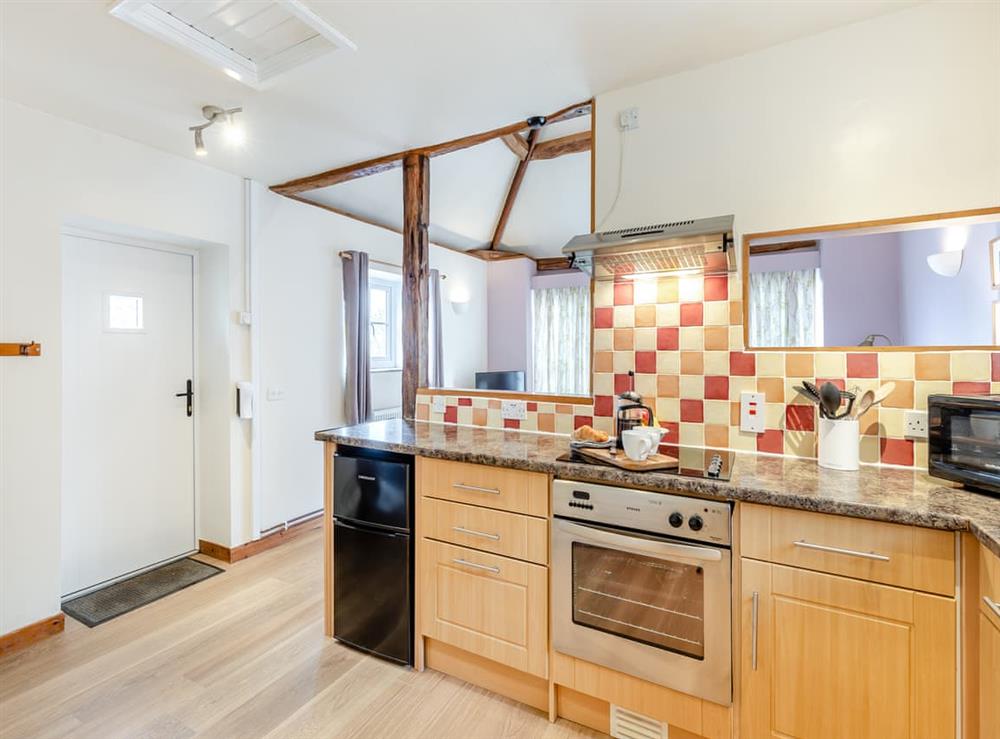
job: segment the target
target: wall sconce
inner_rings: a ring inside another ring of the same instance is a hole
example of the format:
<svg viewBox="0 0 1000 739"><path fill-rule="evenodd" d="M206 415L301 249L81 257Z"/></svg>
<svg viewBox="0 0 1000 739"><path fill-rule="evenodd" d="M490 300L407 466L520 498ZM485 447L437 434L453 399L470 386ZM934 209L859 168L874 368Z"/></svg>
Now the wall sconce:
<svg viewBox="0 0 1000 739"><path fill-rule="evenodd" d="M449 295L449 300L455 313L459 315L465 314L468 310L470 303L470 295L468 290L464 285L456 284L450 288Z"/></svg>
<svg viewBox="0 0 1000 739"><path fill-rule="evenodd" d="M191 126L188 130L194 132L195 154L200 157L207 156L207 150L204 143L203 131L219 121L225 121L224 131L227 142L234 147L242 146L245 140L245 133L241 125L235 121L235 115L242 112L242 107L227 109L211 105L207 105L202 107L202 113L207 122L202 124Z"/></svg>
<svg viewBox="0 0 1000 739"><path fill-rule="evenodd" d="M946 277L956 277L961 269L964 256L964 249L968 240L969 230L967 226L951 226L944 231L942 252L927 256L928 266L937 274Z"/></svg>

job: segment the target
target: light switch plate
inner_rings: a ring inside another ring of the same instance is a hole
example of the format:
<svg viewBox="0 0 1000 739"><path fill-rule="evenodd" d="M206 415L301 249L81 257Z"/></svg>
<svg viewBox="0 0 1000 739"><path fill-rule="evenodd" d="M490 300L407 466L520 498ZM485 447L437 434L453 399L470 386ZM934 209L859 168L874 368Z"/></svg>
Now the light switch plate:
<svg viewBox="0 0 1000 739"><path fill-rule="evenodd" d="M918 410L906 410L904 413L904 437L912 439L928 439L928 416L926 411Z"/></svg>
<svg viewBox="0 0 1000 739"><path fill-rule="evenodd" d="M526 402L519 400L503 400L501 406L501 418L507 420L526 420Z"/></svg>
<svg viewBox="0 0 1000 739"><path fill-rule="evenodd" d="M269 401L282 401L285 397L285 389L281 387L268 387L266 391L266 399Z"/></svg>
<svg viewBox="0 0 1000 739"><path fill-rule="evenodd" d="M740 396L740 430L744 432L761 433L765 432L765 397L763 393L751 392L742 392Z"/></svg>
<svg viewBox="0 0 1000 739"><path fill-rule="evenodd" d="M444 396L432 396L431 412L435 413L439 413L443 414L446 409L446 404Z"/></svg>

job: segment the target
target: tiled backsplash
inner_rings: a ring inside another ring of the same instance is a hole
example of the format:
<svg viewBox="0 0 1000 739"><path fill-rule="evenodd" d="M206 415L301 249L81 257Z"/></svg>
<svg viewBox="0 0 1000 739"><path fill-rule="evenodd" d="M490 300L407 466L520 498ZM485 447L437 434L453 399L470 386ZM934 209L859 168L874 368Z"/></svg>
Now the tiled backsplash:
<svg viewBox="0 0 1000 739"><path fill-rule="evenodd" d="M739 276L734 275L663 277L654 280L619 283L597 282L594 289L593 406L529 402L525 421L502 420L498 398L447 396L445 413L431 413L431 395L418 395L417 418L440 422L565 433L585 423L612 432L614 396L629 387L628 370L635 370L635 387L669 433L665 440L688 445L709 446L810 457L816 457L817 408L792 389L804 379L820 383L828 380L844 388L872 389L889 380L897 386L881 407L870 410L862 419L862 462L927 467L927 443L904 439L904 410L925 407L929 393L1000 393L1000 351L911 352L907 351L853 352L743 352L742 293ZM739 431L739 396L746 390L765 393L766 430L762 435Z"/></svg>

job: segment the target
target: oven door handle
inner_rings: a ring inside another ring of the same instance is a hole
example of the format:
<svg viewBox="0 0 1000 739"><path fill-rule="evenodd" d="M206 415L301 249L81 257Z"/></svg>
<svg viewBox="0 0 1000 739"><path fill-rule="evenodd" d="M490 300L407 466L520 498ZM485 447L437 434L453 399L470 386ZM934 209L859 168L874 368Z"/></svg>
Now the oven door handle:
<svg viewBox="0 0 1000 739"><path fill-rule="evenodd" d="M637 534L625 535L607 528L555 518L555 524L571 535L580 529L586 529L580 535L594 542L638 553L663 557L668 556L682 557L688 559L710 562L720 562L722 558L722 551L709 545L699 546L681 544Z"/></svg>

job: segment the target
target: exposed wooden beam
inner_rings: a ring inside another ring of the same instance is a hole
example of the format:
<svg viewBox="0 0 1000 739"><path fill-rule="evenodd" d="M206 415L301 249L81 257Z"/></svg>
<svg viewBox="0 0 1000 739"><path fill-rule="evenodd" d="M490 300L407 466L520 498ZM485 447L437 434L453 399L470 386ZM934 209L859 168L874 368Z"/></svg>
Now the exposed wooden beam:
<svg viewBox="0 0 1000 739"><path fill-rule="evenodd" d="M293 194L326 187L346 181L397 168L408 156L417 155L431 157L449 153L480 144L511 134L519 134L531 128L526 121L520 121L506 126L428 146L411 149L367 160L272 186L272 190L281 194ZM592 101L585 101L563 109L546 117L546 125L589 114L591 110Z"/></svg>
<svg viewBox="0 0 1000 739"><path fill-rule="evenodd" d="M535 160L543 160L555 158L563 155L590 151L592 147L592 137L589 130L537 143L531 158Z"/></svg>
<svg viewBox="0 0 1000 739"><path fill-rule="evenodd" d="M521 134L509 134L502 137L503 142L518 159L523 160L527 157L528 149L527 142Z"/></svg>
<svg viewBox="0 0 1000 739"><path fill-rule="evenodd" d="M525 174L527 166L531 160L536 146L537 139L540 129L535 128L530 131L527 138L528 152L526 157L517 164L512 180L490 243L490 249L495 250L500 243L512 209Z"/></svg>
<svg viewBox="0 0 1000 739"><path fill-rule="evenodd" d="M749 246L749 252L751 256L755 255L799 251L814 251L818 249L818 241L814 240L802 240L768 244L754 245Z"/></svg>
<svg viewBox="0 0 1000 739"><path fill-rule="evenodd" d="M402 268L402 340L403 358L402 385L402 413L404 418L415 419L417 389L428 385L428 338L429 308L428 304L429 250L428 232L429 220L429 156L422 154L409 154L403 162L403 237Z"/></svg>
<svg viewBox="0 0 1000 739"><path fill-rule="evenodd" d="M562 271L571 269L571 262L569 257L554 257L550 258L541 258L535 259L537 272L553 271Z"/></svg>

